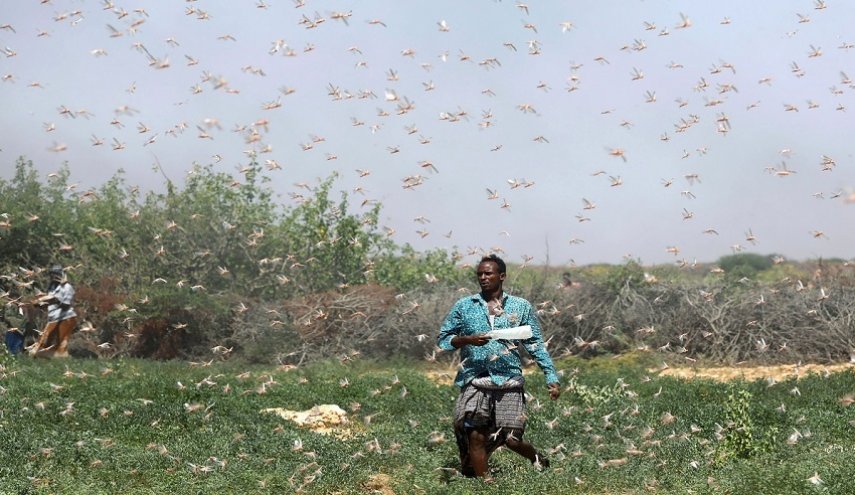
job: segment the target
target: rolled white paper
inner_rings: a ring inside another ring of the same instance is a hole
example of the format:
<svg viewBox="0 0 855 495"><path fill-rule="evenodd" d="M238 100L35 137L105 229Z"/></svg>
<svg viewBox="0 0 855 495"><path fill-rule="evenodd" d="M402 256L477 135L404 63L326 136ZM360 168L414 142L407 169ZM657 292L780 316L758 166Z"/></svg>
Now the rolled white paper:
<svg viewBox="0 0 855 495"><path fill-rule="evenodd" d="M496 329L486 333L486 335L492 339L517 340L527 339L533 336L530 324L516 327L501 329Z"/></svg>

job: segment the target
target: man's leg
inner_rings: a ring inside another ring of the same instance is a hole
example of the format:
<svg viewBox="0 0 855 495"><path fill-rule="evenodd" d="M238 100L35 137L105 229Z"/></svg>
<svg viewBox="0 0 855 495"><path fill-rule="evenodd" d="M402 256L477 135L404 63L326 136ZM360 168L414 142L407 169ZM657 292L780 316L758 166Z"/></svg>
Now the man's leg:
<svg viewBox="0 0 855 495"><path fill-rule="evenodd" d="M462 419L454 423L454 430L456 441L458 448L461 467L461 475L468 477L473 477L474 473L469 460L469 442L468 433L463 425L464 425L464 420Z"/></svg>
<svg viewBox="0 0 855 495"><path fill-rule="evenodd" d="M536 450L532 444L524 440L518 439L514 439L508 438L505 444L509 449L530 460L533 464L537 463L544 467L549 467L549 461Z"/></svg>
<svg viewBox="0 0 855 495"><path fill-rule="evenodd" d="M487 473L487 461L488 457L487 448L487 432L483 429L479 428L470 430L468 438L469 442L469 464L472 468L476 477L484 477Z"/></svg>
<svg viewBox="0 0 855 495"><path fill-rule="evenodd" d="M30 352L31 355L35 355L41 350L48 346L52 335L56 328L59 322L48 322L45 327L38 341L35 345Z"/></svg>
<svg viewBox="0 0 855 495"><path fill-rule="evenodd" d="M524 431L526 418L526 402L524 392L521 388L506 391L498 396L496 408L497 422L505 426L504 444L512 451L524 457L534 464L538 464L544 467L548 467L548 462L535 448L532 444L522 439Z"/></svg>
<svg viewBox="0 0 855 495"><path fill-rule="evenodd" d="M524 440L512 439L507 439L505 445L511 450L533 462L535 461L535 457L537 453L536 449L534 448L532 444Z"/></svg>
<svg viewBox="0 0 855 495"><path fill-rule="evenodd" d="M61 321L58 326L58 343L54 357L67 357L68 355L67 348L69 339L77 323L77 317L74 317Z"/></svg>

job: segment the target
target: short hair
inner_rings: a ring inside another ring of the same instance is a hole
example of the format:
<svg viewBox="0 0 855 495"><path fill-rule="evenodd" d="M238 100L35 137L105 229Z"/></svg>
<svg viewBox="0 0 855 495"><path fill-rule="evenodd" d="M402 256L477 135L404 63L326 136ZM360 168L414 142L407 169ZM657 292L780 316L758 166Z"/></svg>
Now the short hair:
<svg viewBox="0 0 855 495"><path fill-rule="evenodd" d="M506 273L506 265L504 261L499 257L495 254L490 254L481 258L480 263L488 262L492 262L497 264L498 268L500 274Z"/></svg>
<svg viewBox="0 0 855 495"><path fill-rule="evenodd" d="M63 268L60 264L55 264L50 267L49 272L50 275L60 275L60 277L63 273Z"/></svg>

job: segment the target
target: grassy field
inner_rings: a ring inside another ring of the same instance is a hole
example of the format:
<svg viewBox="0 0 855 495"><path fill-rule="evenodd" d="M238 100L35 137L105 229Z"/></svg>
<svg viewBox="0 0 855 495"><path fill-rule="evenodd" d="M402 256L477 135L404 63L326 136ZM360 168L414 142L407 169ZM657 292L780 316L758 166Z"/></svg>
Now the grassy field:
<svg viewBox="0 0 855 495"><path fill-rule="evenodd" d="M558 361L565 390L558 402L549 401L540 372L533 373L528 383L530 417L526 437L549 454L553 466L541 472L509 451L499 450L490 462L496 482L490 485L456 475L457 455L449 418L457 392L441 364L431 368L404 362L330 361L295 369L245 366L229 362L198 364L133 360L36 360L4 357L0 382L0 493L153 493L374 493L391 494L498 493L731 493L736 494L855 493L855 427L855 410L849 404L855 396L855 376L851 371L779 381L721 382L705 379L683 380L659 374L649 356ZM348 412L348 422L326 434L318 433L261 409L305 410L319 404L336 404Z"/></svg>

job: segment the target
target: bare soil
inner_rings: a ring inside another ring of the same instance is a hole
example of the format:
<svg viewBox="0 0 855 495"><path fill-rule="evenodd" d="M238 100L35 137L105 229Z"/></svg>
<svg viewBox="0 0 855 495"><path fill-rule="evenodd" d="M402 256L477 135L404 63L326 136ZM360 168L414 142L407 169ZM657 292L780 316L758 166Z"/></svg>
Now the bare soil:
<svg viewBox="0 0 855 495"><path fill-rule="evenodd" d="M370 493L385 495L395 495L395 493L391 487L392 478L387 474L380 473L371 476L368 481L364 484L364 488Z"/></svg>
<svg viewBox="0 0 855 495"><path fill-rule="evenodd" d="M353 436L352 426L347 417L347 412L335 404L322 404L305 411L294 411L281 408L268 408L261 411L263 413L273 413L278 415L284 419L291 421L302 427L310 429L318 433L335 435L340 438Z"/></svg>
<svg viewBox="0 0 855 495"><path fill-rule="evenodd" d="M838 364L795 364L764 366L743 365L723 367L670 367L663 370L659 368L650 370L651 373L655 373L661 376L669 376L684 379L710 379L722 382L737 380L751 381L771 379L777 381L787 380L793 378L798 379L813 374L824 375L855 370L855 363L840 363ZM425 376L433 382L439 385L450 385L453 381L457 370L452 367L425 371ZM532 370L526 369L524 373L539 371L538 369Z"/></svg>
<svg viewBox="0 0 855 495"><path fill-rule="evenodd" d="M813 374L823 375L848 371L855 369L855 363L843 363L826 365L818 364L799 364L768 366L703 367L672 367L661 371L655 370L662 376L670 376L685 379L710 379L723 382L734 380L740 380L751 381L772 379L778 381L794 378L798 379Z"/></svg>

